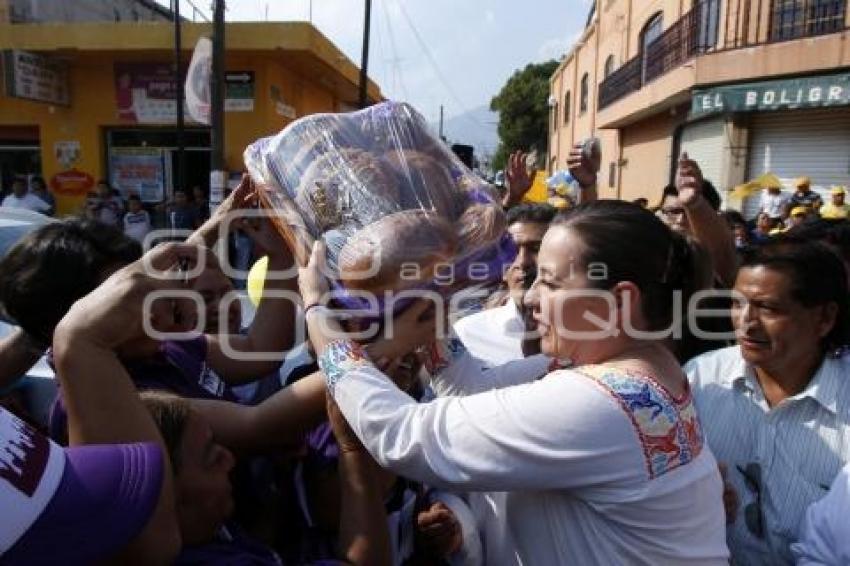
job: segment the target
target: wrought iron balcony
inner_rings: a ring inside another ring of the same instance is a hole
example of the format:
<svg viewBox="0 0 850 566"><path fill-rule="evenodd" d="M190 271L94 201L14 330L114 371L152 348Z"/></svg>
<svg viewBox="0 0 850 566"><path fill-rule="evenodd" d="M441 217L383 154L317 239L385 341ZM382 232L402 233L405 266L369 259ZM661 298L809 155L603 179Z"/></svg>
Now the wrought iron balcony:
<svg viewBox="0 0 850 566"><path fill-rule="evenodd" d="M678 67L691 58L712 51L745 47L837 32L846 29L846 0L772 0L768 17L762 17L762 6L768 0L737 0L735 9L725 9L725 22L721 22L721 0L700 0L691 9L638 54L606 78L599 86L598 108L602 109L622 98L641 89L644 85Z"/></svg>

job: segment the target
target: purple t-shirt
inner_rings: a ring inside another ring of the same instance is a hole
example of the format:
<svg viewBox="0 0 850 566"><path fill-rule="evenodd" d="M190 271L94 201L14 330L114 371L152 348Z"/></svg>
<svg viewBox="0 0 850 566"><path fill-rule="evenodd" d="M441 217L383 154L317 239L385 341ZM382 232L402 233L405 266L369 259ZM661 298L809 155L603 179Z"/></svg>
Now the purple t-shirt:
<svg viewBox="0 0 850 566"><path fill-rule="evenodd" d="M236 402L236 398L227 387L225 383L206 363L208 345L205 336L201 335L193 339L181 341L166 341L160 344L158 353L150 359L124 361L124 366L138 390L161 390L170 392L181 397L201 399L217 399ZM49 420L49 431L51 439L62 444L67 444L67 416L60 391L52 408Z"/></svg>

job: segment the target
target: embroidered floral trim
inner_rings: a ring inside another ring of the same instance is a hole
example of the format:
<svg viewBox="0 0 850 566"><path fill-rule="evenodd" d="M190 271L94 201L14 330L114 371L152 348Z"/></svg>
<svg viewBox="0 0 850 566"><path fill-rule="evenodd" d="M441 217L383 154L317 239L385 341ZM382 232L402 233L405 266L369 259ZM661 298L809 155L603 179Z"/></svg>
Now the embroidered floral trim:
<svg viewBox="0 0 850 566"><path fill-rule="evenodd" d="M318 364L325 375L328 390L333 398L336 384L343 378L346 373L359 367L372 365L370 358L362 346L352 340L337 340L328 345L319 358Z"/></svg>
<svg viewBox="0 0 850 566"><path fill-rule="evenodd" d="M650 479L656 478L682 465L689 463L700 454L704 445L704 435L689 390L683 398L675 400L655 381L643 376L603 366L585 366L578 371L593 381L616 400L629 418L640 441Z"/></svg>
<svg viewBox="0 0 850 566"><path fill-rule="evenodd" d="M442 372L467 351L462 342L456 336L451 336L445 340L435 342L427 348L424 364L425 368L432 376L436 376Z"/></svg>

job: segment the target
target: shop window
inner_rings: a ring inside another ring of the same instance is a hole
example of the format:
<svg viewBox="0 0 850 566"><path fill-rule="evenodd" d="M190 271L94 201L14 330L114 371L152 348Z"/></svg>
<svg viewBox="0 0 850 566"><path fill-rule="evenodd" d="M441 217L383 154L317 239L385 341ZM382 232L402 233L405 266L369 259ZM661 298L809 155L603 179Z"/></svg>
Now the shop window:
<svg viewBox="0 0 850 566"><path fill-rule="evenodd" d="M589 87L588 82L589 78L586 72L582 77L581 81L580 90L580 115L586 112L588 108L588 95Z"/></svg>

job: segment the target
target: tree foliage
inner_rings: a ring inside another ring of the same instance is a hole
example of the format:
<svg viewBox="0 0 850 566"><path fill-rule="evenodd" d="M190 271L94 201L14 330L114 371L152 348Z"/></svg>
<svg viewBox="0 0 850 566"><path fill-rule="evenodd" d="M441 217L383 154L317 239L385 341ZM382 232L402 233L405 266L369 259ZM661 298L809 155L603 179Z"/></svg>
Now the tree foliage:
<svg viewBox="0 0 850 566"><path fill-rule="evenodd" d="M552 60L544 63L528 64L524 69L515 71L500 91L490 102L490 109L499 113L498 131L500 142L493 159L494 169L503 169L510 152L519 149L525 151L537 150L539 155L545 155L547 145L549 110L548 103L550 78L558 66L558 61Z"/></svg>

